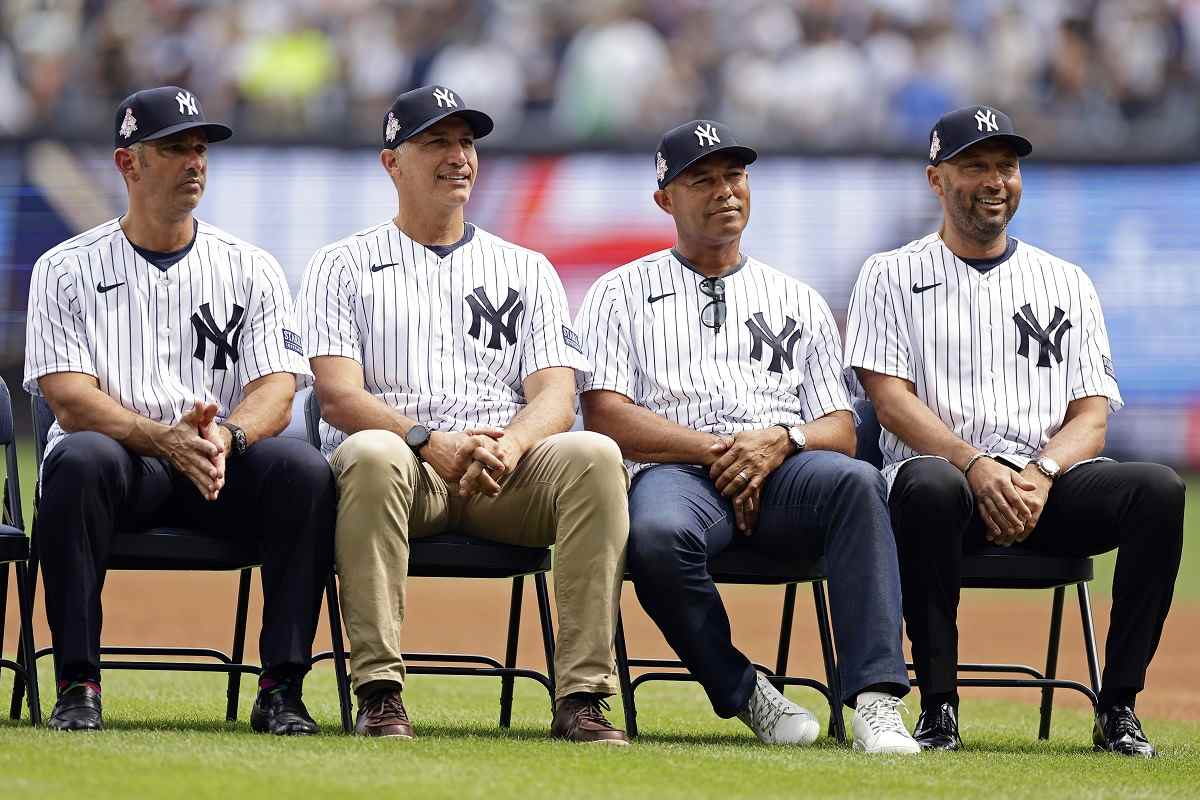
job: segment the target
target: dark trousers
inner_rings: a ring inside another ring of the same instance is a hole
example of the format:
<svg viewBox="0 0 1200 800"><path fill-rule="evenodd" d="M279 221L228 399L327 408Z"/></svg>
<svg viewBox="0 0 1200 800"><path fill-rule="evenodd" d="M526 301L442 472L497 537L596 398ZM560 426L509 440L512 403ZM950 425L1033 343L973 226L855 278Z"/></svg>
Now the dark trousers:
<svg viewBox="0 0 1200 800"><path fill-rule="evenodd" d="M261 546L264 601L260 654L266 675L275 676L302 675L308 670L324 584L331 568L337 489L329 466L314 448L296 439L264 438L227 463L226 482L216 501L206 501L193 484L166 461L135 455L107 436L92 431L68 434L54 446L44 462L35 537L44 575L47 613L59 681L99 680L100 640L102 621L101 595L115 533L164 526L187 527L220 536L253 538Z"/></svg>
<svg viewBox="0 0 1200 800"><path fill-rule="evenodd" d="M1149 463L1090 462L1062 474L1053 485L1038 525L1020 546L1036 552L1064 556L1091 556L1118 548L1113 588L1113 602L1102 683L1104 694L1131 696L1144 687L1145 673L1158 644L1170 605L1182 551L1184 484L1171 468ZM986 545L983 524L976 511L973 493L961 471L942 459L921 458L904 465L897 474L889 500L900 560L906 623L922 697L955 695L958 641L956 618L960 593L962 555Z"/></svg>
<svg viewBox="0 0 1200 800"><path fill-rule="evenodd" d="M756 681L751 662L733 645L728 617L706 562L730 546L747 547L783 557L808 558L825 557L844 702L851 703L860 690L879 684L891 684L898 694L907 693L908 683L902 652L901 597L894 542L889 524L882 477L874 467L837 453L815 451L792 455L767 479L761 494L762 507L755 530L749 538L737 532L732 503L717 491L705 468L689 465L656 465L638 474L632 484L629 503L631 524L627 562L641 604L684 664L702 684L718 716L732 717L746 706Z"/></svg>

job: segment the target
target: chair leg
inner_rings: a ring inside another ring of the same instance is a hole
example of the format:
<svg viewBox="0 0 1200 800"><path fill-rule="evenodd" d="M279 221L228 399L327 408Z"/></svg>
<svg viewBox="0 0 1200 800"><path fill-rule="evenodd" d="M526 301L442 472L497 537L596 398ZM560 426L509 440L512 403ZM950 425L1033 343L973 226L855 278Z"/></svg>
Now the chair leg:
<svg viewBox="0 0 1200 800"><path fill-rule="evenodd" d="M841 687L836 664L831 626L824 585L822 581L812 581L813 593L827 684L830 691L830 719L829 734L840 743L844 743L846 739L845 725L842 713Z"/></svg>
<svg viewBox="0 0 1200 800"><path fill-rule="evenodd" d="M523 590L523 576L515 576L513 580L512 594L508 627L508 633L504 666L509 669L516 667L516 654L518 642ZM500 717L499 722L500 727L506 728L510 727L513 695L513 690L515 679L512 675L505 675L501 679Z"/></svg>
<svg viewBox="0 0 1200 800"><path fill-rule="evenodd" d="M30 569L25 564L17 564L17 581L18 603L20 614L20 639L24 660L19 662L25 666L28 684L28 702L31 724L36 727L41 724L40 694L33 636L33 621L32 582Z"/></svg>
<svg viewBox="0 0 1200 800"><path fill-rule="evenodd" d="M4 632L7 609L7 598L9 579L9 562L4 562L0 564L0 655L2 652L4 637ZM22 655L18 648L16 663L23 664ZM3 675L3 671L0 669L0 682L2 682ZM19 715L12 718L19 719Z"/></svg>
<svg viewBox="0 0 1200 800"><path fill-rule="evenodd" d="M36 539L31 539L30 546L30 555L26 569L29 603L30 608L32 609L36 592L36 583L38 567ZM20 718L22 706L25 700L25 676L20 674L15 676L10 705L10 717L15 720ZM36 650L30 650L26 656L24 637L20 637L18 646L17 659L18 663L25 663L27 659L36 670ZM33 641L31 628L29 640Z"/></svg>
<svg viewBox="0 0 1200 800"><path fill-rule="evenodd" d="M350 694L350 683L347 671L346 658L340 614L340 607L335 574L331 571L327 579L326 593L335 675L338 693L341 725L344 733L350 733L353 727Z"/></svg>
<svg viewBox="0 0 1200 800"><path fill-rule="evenodd" d="M1077 586L1078 599L1080 609L1085 649L1087 657L1091 688L1098 698L1101 688L1101 677L1098 662L1098 658L1095 634L1090 604L1090 596L1086 582L1080 582Z"/></svg>
<svg viewBox="0 0 1200 800"><path fill-rule="evenodd" d="M538 613L538 618L541 622L542 630L542 649L546 651L546 677L550 678L551 695L553 695L553 687L557 685L554 673L554 617L550 612L550 591L546 586L546 573L540 572L533 576L533 588L537 591Z"/></svg>
<svg viewBox="0 0 1200 800"><path fill-rule="evenodd" d="M1061 626L1065 595L1065 587L1055 587L1053 596L1046 664L1044 675L1049 679L1055 678L1057 673L1057 664L1061 634ZM1048 740L1050 735L1051 720L1054 688L1049 686L1042 689L1042 696L1040 712L1039 740Z"/></svg>
<svg viewBox="0 0 1200 800"><path fill-rule="evenodd" d="M623 628L623 619L619 608L616 624L615 649L616 663L625 719L626 733L631 738L636 738L638 734L637 723L637 714L624 633Z"/></svg>
<svg viewBox="0 0 1200 800"><path fill-rule="evenodd" d="M242 570L240 575L233 644L231 654L231 658L234 663L240 664L243 660L249 596L252 570L248 568ZM227 713L226 718L229 723L237 720L240 691L241 671L231 671L228 677L227 700Z"/></svg>
<svg viewBox="0 0 1200 800"><path fill-rule="evenodd" d="M786 585L779 635L775 675L781 677L786 676L792 629L797 588L796 583ZM782 684L775 684L776 688L782 692L784 688Z"/></svg>

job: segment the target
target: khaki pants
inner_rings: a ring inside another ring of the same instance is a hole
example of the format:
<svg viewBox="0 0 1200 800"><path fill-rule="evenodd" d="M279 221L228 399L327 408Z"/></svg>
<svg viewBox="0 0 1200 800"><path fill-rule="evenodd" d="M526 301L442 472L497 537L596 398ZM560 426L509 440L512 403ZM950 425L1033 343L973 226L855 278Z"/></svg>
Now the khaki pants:
<svg viewBox="0 0 1200 800"><path fill-rule="evenodd" d="M628 533L627 477L616 443L591 431L554 434L524 454L516 470L502 479L500 496L463 498L427 464L420 462L400 437L388 431L372 430L353 434L336 449L331 462L340 490L336 532L336 561L341 583L342 608L352 649L351 670L355 689L378 679L404 684L405 669L401 656L401 628L404 618L410 540L452 530L491 540L523 546L555 546L553 573L559 624L555 660L557 699L576 692L616 694L613 643Z"/></svg>

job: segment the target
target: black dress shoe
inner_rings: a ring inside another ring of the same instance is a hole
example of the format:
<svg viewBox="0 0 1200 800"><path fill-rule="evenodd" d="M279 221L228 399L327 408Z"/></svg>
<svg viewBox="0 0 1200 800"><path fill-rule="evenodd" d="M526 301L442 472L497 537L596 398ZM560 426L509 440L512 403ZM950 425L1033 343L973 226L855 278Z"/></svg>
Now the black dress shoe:
<svg viewBox="0 0 1200 800"><path fill-rule="evenodd" d="M97 731L103 728L100 693L85 683L78 683L71 686L59 696L47 725L52 729L66 731Z"/></svg>
<svg viewBox="0 0 1200 800"><path fill-rule="evenodd" d="M957 716L954 706L949 701L932 708L922 710L913 733L913 737L923 750L938 750L955 751L964 748L959 734Z"/></svg>
<svg viewBox="0 0 1200 800"><path fill-rule="evenodd" d="M312 735L318 733L318 727L309 714L302 700L300 681L288 681L266 690L260 689L250 716L251 727L255 732L279 735Z"/></svg>
<svg viewBox="0 0 1200 800"><path fill-rule="evenodd" d="M1139 720L1130 706L1114 706L1099 712L1096 716L1093 734L1093 741L1096 750L1137 757L1152 758L1157 755L1155 748L1148 740L1143 731Z"/></svg>

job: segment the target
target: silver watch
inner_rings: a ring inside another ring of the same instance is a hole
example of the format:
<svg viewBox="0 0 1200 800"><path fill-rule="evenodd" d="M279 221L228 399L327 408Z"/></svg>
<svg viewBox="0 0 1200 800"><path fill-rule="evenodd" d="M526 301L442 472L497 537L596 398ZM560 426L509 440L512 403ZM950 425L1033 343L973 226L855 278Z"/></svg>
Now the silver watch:
<svg viewBox="0 0 1200 800"><path fill-rule="evenodd" d="M1058 462L1048 457L1043 456L1038 458L1033 462L1038 470L1052 481L1057 478L1061 471L1061 467Z"/></svg>
<svg viewBox="0 0 1200 800"><path fill-rule="evenodd" d="M807 440L804 432L802 426L787 426L787 432L789 440L794 449L794 452L799 453L805 451L807 444Z"/></svg>

